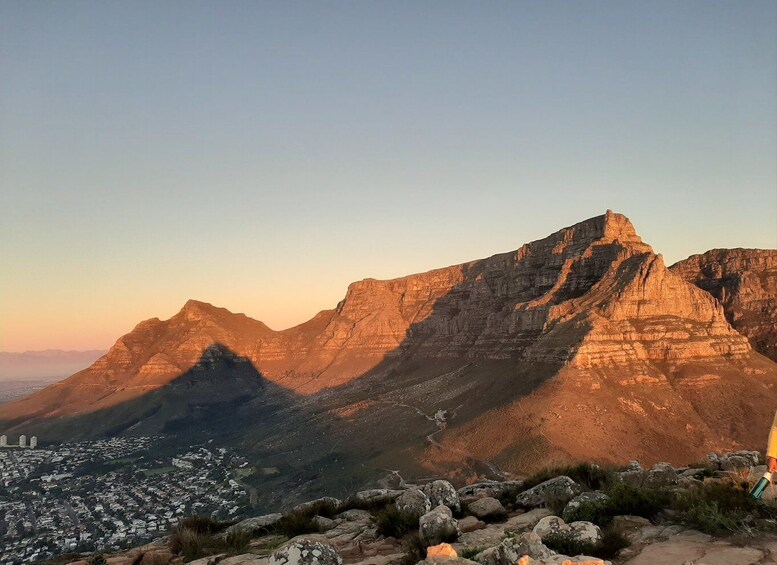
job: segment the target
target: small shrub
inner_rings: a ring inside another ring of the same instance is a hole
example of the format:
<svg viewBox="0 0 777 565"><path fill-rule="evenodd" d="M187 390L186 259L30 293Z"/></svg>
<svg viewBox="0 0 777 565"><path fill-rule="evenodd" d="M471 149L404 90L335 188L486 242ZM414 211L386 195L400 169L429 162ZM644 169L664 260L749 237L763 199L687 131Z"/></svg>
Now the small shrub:
<svg viewBox="0 0 777 565"><path fill-rule="evenodd" d="M602 530L603 537L598 546L596 557L604 558L605 559L615 557L619 551L629 546L630 544L629 540L624 536L622 532L612 527L609 527Z"/></svg>
<svg viewBox="0 0 777 565"><path fill-rule="evenodd" d="M426 546L422 541L417 531L406 535L402 541L402 546L405 554L401 562L401 565L414 565L426 558Z"/></svg>
<svg viewBox="0 0 777 565"><path fill-rule="evenodd" d="M169 537L168 544L173 553L183 556L185 561L190 561L204 556L206 547L210 538L208 534L202 533L179 524L172 530Z"/></svg>
<svg viewBox="0 0 777 565"><path fill-rule="evenodd" d="M467 548L463 549L460 555L463 559L471 559L479 553L487 549L483 547L475 547L473 548Z"/></svg>
<svg viewBox="0 0 777 565"><path fill-rule="evenodd" d="M571 540L562 534L554 533L543 538L544 545L558 553L569 555L580 555L582 554L594 556L598 545L588 542L584 542Z"/></svg>
<svg viewBox="0 0 777 565"><path fill-rule="evenodd" d="M499 493L497 498L505 507L514 504L517 496L523 489L523 488L516 486L512 486Z"/></svg>
<svg viewBox="0 0 777 565"><path fill-rule="evenodd" d="M188 529L201 534L213 534L223 530L230 524L225 522L221 522L205 516L191 516L182 520L179 525L182 528Z"/></svg>
<svg viewBox="0 0 777 565"><path fill-rule="evenodd" d="M552 534L543 539L543 543L549 548L559 553L567 555L579 555L583 554L601 558L614 558L619 551L629 546L629 543L623 534L613 528L607 528L602 531L602 538L599 543L584 542L571 540L560 534Z"/></svg>
<svg viewBox="0 0 777 565"><path fill-rule="evenodd" d="M399 511L393 503L380 511L375 515L378 534L388 537L401 538L419 528L419 522L418 518L410 516Z"/></svg>
<svg viewBox="0 0 777 565"><path fill-rule="evenodd" d="M224 539L224 548L229 552L240 552L246 548L247 548L252 538L252 535L250 531L245 529L238 529L227 532L227 533Z"/></svg>
<svg viewBox="0 0 777 565"><path fill-rule="evenodd" d="M320 526L314 521L312 516L307 512L290 512L282 517L274 527L276 533L280 533L290 538L303 534L316 533L320 533Z"/></svg>
<svg viewBox="0 0 777 565"><path fill-rule="evenodd" d="M106 559L103 554L98 552L99 553L94 554L88 561L89 565L106 565L107 563Z"/></svg>
<svg viewBox="0 0 777 565"><path fill-rule="evenodd" d="M753 521L755 517L768 517L771 512L768 507L759 503L750 497L747 491L748 483L731 481L721 482L706 482L696 489L685 492L678 496L672 505L679 513L681 521L706 533L715 534L746 529L747 524Z"/></svg>
<svg viewBox="0 0 777 565"><path fill-rule="evenodd" d="M339 512L339 507L330 501L324 500L323 501L319 501L312 505L306 512L312 517L317 515L322 517L331 518Z"/></svg>
<svg viewBox="0 0 777 565"><path fill-rule="evenodd" d="M386 500L361 501L351 500L347 500L339 510L341 512L354 509L367 511L373 513L381 511L386 509L386 507L393 503L392 501Z"/></svg>
<svg viewBox="0 0 777 565"><path fill-rule="evenodd" d="M649 519L653 519L664 509L668 507L671 501L671 496L668 491L658 488L644 488L621 483L610 487L606 492L611 499L604 504L605 513L611 516L620 515L632 515L639 516Z"/></svg>
<svg viewBox="0 0 777 565"><path fill-rule="evenodd" d="M568 521L586 521L591 522L600 526L606 526L610 524L614 515L615 509L611 507L609 501L603 500L598 501L581 502L577 509L573 512Z"/></svg>
<svg viewBox="0 0 777 565"><path fill-rule="evenodd" d="M590 463L583 463L569 466L561 466L553 467L543 470L526 480L524 485L524 489L528 489L545 481L562 475L566 475L579 484L584 486L588 490L600 490L614 483L615 471Z"/></svg>

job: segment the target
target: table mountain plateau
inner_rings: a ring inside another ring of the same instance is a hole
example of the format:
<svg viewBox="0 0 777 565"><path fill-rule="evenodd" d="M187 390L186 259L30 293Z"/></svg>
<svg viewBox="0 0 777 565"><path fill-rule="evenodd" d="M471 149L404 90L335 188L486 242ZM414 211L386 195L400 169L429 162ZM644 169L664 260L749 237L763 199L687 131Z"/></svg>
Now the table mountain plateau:
<svg viewBox="0 0 777 565"><path fill-rule="evenodd" d="M369 279L353 283L339 305L290 330L274 331L259 321L193 300L171 319L143 321L90 368L26 398L0 406L0 427L7 433L36 433L43 438L62 439L118 434L164 433L226 438L243 446L262 467L276 466L282 471L264 491L296 488L307 485L300 496L329 491L392 469L406 476L443 475L460 479L523 472L570 459L688 463L714 451L762 447L777 403L777 364L752 348L768 353L746 328L769 327L750 306L736 306L748 315L734 316L731 304L753 304L747 292L712 295L720 284L692 272L758 271L770 261L727 261L712 257L697 265L722 264L726 267L676 266L670 271L624 216L609 211L510 252L455 266L386 281ZM764 275L761 290L774 305L773 275ZM737 327L739 318L754 320Z"/></svg>

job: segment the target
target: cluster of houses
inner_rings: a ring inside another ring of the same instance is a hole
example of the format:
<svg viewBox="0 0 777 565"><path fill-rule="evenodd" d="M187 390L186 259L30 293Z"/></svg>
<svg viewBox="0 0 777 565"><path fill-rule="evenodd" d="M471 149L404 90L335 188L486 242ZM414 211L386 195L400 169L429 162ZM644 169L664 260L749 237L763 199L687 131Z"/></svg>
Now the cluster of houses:
<svg viewBox="0 0 777 565"><path fill-rule="evenodd" d="M246 515L249 507L249 497L246 491L234 478L234 471L245 463L244 459L225 449L200 447L167 459L155 459L147 450L156 438L116 438L108 440L74 443L34 450L0 449L0 561L0 565L14 565L51 558L63 553L102 550L110 551L141 544L162 535L182 518L193 514L208 515L220 519L237 519Z"/></svg>

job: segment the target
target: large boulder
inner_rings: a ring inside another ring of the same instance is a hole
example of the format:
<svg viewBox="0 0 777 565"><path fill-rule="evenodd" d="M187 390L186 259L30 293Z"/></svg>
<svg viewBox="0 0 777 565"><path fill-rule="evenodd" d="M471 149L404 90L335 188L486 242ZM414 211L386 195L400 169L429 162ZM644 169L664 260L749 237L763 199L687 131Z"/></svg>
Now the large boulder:
<svg viewBox="0 0 777 565"><path fill-rule="evenodd" d="M663 487L677 484L678 480L678 474L670 463L661 462L654 465L646 474L644 484L648 487L652 488Z"/></svg>
<svg viewBox="0 0 777 565"><path fill-rule="evenodd" d="M241 531L249 532L253 534L263 530L268 530L283 518L281 513L274 513L272 514L264 515L243 520L227 528L226 532L231 533Z"/></svg>
<svg viewBox="0 0 777 565"><path fill-rule="evenodd" d="M495 547L487 549L477 554L473 559L482 565L516 565L521 558L526 556L535 559L540 559L551 558L556 554L544 545L538 535L532 532L522 534L515 538L508 538Z"/></svg>
<svg viewBox="0 0 777 565"><path fill-rule="evenodd" d="M292 510L292 512L301 513L315 512L317 514L321 514L322 510L327 510L327 513L336 514L342 505L342 503L340 499L333 497L323 497L297 505Z"/></svg>
<svg viewBox="0 0 777 565"><path fill-rule="evenodd" d="M624 471L620 472L616 475L621 482L631 485L640 485L643 481L646 473L638 461L632 460Z"/></svg>
<svg viewBox="0 0 777 565"><path fill-rule="evenodd" d="M482 521L478 519L474 516L467 516L458 520L459 527L462 534L474 531L477 531L486 528L486 524Z"/></svg>
<svg viewBox="0 0 777 565"><path fill-rule="evenodd" d="M520 480L514 481L492 481L482 481L468 485L457 490L457 492L460 498L479 498L483 496L489 496L499 498L511 492L516 492L522 488L525 482Z"/></svg>
<svg viewBox="0 0 777 565"><path fill-rule="evenodd" d="M432 509L442 504L456 512L461 510L460 502L458 493L450 482L443 480L436 480L423 486L422 489L424 493L430 500Z"/></svg>
<svg viewBox="0 0 777 565"><path fill-rule="evenodd" d="M395 504L399 512L405 515L418 518L430 511L432 507L431 502L427 496L420 489L409 489L404 492L395 500Z"/></svg>
<svg viewBox="0 0 777 565"><path fill-rule="evenodd" d="M483 521L493 521L502 520L507 517L507 512L501 502L495 498L491 497L484 497L486 498L481 498L469 504L467 508L472 515Z"/></svg>
<svg viewBox="0 0 777 565"><path fill-rule="evenodd" d="M604 505L611 499L607 494L597 491L584 492L570 500L565 507L562 513L562 517L566 522L571 522L581 518L580 513L581 507L585 507L593 505Z"/></svg>
<svg viewBox="0 0 777 565"><path fill-rule="evenodd" d="M422 542L428 546L456 540L460 534L460 532L457 521L454 519L450 508L441 504L419 518L419 534Z"/></svg>
<svg viewBox="0 0 777 565"><path fill-rule="evenodd" d="M541 519L533 528L532 532L538 535L541 540L543 540L550 536L557 534L567 527L566 523L563 519L556 516L548 516Z"/></svg>
<svg viewBox="0 0 777 565"><path fill-rule="evenodd" d="M328 544L321 541L301 538L296 538L289 543L275 550L270 556L269 561L269 565L342 565L342 559L335 549Z"/></svg>
<svg viewBox="0 0 777 565"><path fill-rule="evenodd" d="M550 538L558 539L572 543L585 543L596 544L600 542L602 538L602 533L599 527L590 522L584 521L578 521L568 524L561 518L554 516L550 516L544 518L538 522L533 531L543 542Z"/></svg>
<svg viewBox="0 0 777 565"><path fill-rule="evenodd" d="M402 494L405 490L375 489L368 489L370 490L360 491L352 495L348 499L345 506L353 506L360 507L384 504L392 502Z"/></svg>
<svg viewBox="0 0 777 565"><path fill-rule="evenodd" d="M533 508L542 506L546 506L550 503L562 500L566 501L570 500L582 492L583 489L569 477L562 475L543 482L517 495L516 500L516 505L526 508Z"/></svg>

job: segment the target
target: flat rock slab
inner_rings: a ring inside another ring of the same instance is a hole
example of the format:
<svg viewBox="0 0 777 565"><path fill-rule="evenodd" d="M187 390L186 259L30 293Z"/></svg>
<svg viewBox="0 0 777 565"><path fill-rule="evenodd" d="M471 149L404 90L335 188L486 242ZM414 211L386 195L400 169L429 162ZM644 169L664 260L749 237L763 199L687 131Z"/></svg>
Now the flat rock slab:
<svg viewBox="0 0 777 565"><path fill-rule="evenodd" d="M479 548L483 549L499 545L506 535L530 531L544 517L552 515L550 510L542 508L533 510L510 518L505 523L489 524L485 528L461 534L453 546L460 555L463 550Z"/></svg>
<svg viewBox="0 0 777 565"><path fill-rule="evenodd" d="M765 556L762 550L750 547L734 547L728 544L703 542L686 539L679 539L655 543L647 546L636 556L628 561L623 565L683 565L690 563L697 565L755 565L761 563Z"/></svg>

